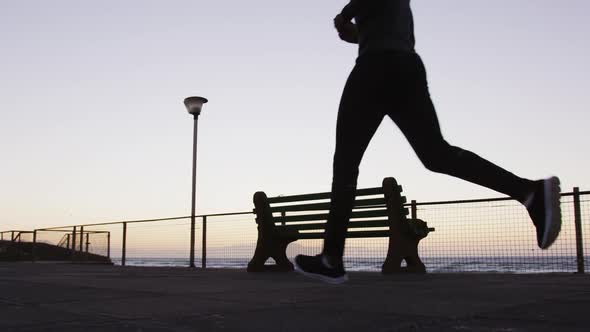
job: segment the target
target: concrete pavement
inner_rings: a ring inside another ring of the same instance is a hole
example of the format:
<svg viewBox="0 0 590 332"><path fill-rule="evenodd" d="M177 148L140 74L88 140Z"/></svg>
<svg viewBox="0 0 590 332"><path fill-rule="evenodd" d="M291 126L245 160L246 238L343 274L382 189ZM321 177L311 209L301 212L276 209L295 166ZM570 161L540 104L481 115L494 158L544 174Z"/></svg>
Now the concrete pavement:
<svg viewBox="0 0 590 332"><path fill-rule="evenodd" d="M556 331L590 331L590 277L586 275L555 274L547 275L443 274L384 276L374 273L352 273L350 283L338 286L327 285L303 278L295 274L250 274L240 270L194 270L179 268L150 268L38 263L0 263L0 331L274 331Z"/></svg>

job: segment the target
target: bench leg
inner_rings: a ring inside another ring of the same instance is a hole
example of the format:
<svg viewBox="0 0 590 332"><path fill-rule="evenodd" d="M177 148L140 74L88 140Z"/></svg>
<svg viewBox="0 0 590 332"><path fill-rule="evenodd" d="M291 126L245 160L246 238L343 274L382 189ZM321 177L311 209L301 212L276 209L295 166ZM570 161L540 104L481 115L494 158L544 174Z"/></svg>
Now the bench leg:
<svg viewBox="0 0 590 332"><path fill-rule="evenodd" d="M295 270L293 265L287 257L286 251L287 247L291 241L283 241L283 242L279 244L275 254L270 256L275 260L277 267L282 271L291 271Z"/></svg>
<svg viewBox="0 0 590 332"><path fill-rule="evenodd" d="M382 268L382 274L403 273L426 273L425 267L418 255L418 243L425 235L415 236L408 223L406 216L408 212L404 205L407 199L401 195L402 189L394 178L385 178L383 181L383 189L388 212L388 218L390 223L389 244L387 256ZM402 267L401 264L405 259L407 267Z"/></svg>
<svg viewBox="0 0 590 332"><path fill-rule="evenodd" d="M249 263L247 269L248 272L264 272L268 271L287 272L293 271L294 267L287 257L286 252L287 247L292 241L292 240L268 238L259 234L259 236L254 256ZM273 258L277 265L264 265L269 258Z"/></svg>
<svg viewBox="0 0 590 332"><path fill-rule="evenodd" d="M407 273L425 273L426 271L425 267L418 254L418 246L420 239L413 238L409 235L404 234L398 230L394 230L390 236L388 252L386 259L382 267L382 274ZM402 267L401 264L405 259L406 263L406 267Z"/></svg>

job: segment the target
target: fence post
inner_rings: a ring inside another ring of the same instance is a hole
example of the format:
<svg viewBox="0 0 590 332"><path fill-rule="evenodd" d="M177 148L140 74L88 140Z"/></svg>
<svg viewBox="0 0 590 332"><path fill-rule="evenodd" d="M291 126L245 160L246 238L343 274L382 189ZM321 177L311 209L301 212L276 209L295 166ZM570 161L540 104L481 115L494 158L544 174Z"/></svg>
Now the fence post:
<svg viewBox="0 0 590 332"><path fill-rule="evenodd" d="M89 238L89 234L87 231L86 236L86 242L85 247L86 245L85 250L86 254L90 253L89 252L89 243L90 245Z"/></svg>
<svg viewBox="0 0 590 332"><path fill-rule="evenodd" d="M111 245L110 241L111 239L110 235L110 231L108 231L107 234L107 256L110 260L110 248L111 250L110 243Z"/></svg>
<svg viewBox="0 0 590 332"><path fill-rule="evenodd" d="M14 231L11 231L11 242L14 243L15 242Z"/></svg>
<svg viewBox="0 0 590 332"><path fill-rule="evenodd" d="M195 249L195 220L194 216L191 216L191 220L190 241L190 246L189 267L191 268L195 268L195 257L194 253Z"/></svg>
<svg viewBox="0 0 590 332"><path fill-rule="evenodd" d="M72 260L74 260L74 258L76 251L76 233L77 227L75 226L73 227L72 240Z"/></svg>
<svg viewBox="0 0 590 332"><path fill-rule="evenodd" d="M206 249L207 229L207 216L203 216L202 219L202 267L204 269L206 269Z"/></svg>
<svg viewBox="0 0 590 332"><path fill-rule="evenodd" d="M585 273L583 246L582 225L581 215L580 198L580 191L578 187L574 187L574 215L576 238L576 242L577 264L577 272L582 274Z"/></svg>
<svg viewBox="0 0 590 332"><path fill-rule="evenodd" d="M36 259L36 250L37 234L37 230L34 230L33 233L33 240L31 252L32 258L33 263Z"/></svg>
<svg viewBox="0 0 590 332"><path fill-rule="evenodd" d="M83 248L84 238L84 226L81 226L80 229L80 239L79 250L82 254L84 252Z"/></svg>
<svg viewBox="0 0 590 332"><path fill-rule="evenodd" d="M411 219L416 219L417 217L417 204L416 200L412 200L411 203Z"/></svg>
<svg viewBox="0 0 590 332"><path fill-rule="evenodd" d="M70 238L71 234L67 233L66 236L66 248L69 249L70 249Z"/></svg>
<svg viewBox="0 0 590 332"><path fill-rule="evenodd" d="M126 262L126 243L127 223L125 222L123 222L123 231L122 248L122 252L121 265L124 266L125 266Z"/></svg>

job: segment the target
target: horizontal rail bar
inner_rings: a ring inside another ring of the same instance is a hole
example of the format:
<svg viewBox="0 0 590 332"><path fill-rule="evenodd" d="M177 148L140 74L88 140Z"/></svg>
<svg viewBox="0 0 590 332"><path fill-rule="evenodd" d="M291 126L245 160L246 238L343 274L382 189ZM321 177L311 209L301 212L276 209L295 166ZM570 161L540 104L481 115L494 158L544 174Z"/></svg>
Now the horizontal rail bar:
<svg viewBox="0 0 590 332"><path fill-rule="evenodd" d="M71 229L38 229L35 231L40 232L47 232L66 233L71 233ZM89 230L91 231L85 230L84 229L84 234L98 234L109 233L109 231L95 231ZM91 225L80 225L86 227Z"/></svg>
<svg viewBox="0 0 590 332"><path fill-rule="evenodd" d="M561 196L574 196L575 194L574 192L571 192L567 193L562 193ZM590 191L581 191L580 190L579 195L583 196L581 195L590 195Z"/></svg>
<svg viewBox="0 0 590 332"><path fill-rule="evenodd" d="M503 201L515 200L507 196L502 198L493 198L475 199L463 200L445 201L423 202L416 202L416 206L425 205L440 205L455 204L478 203L492 202ZM573 196L574 195L573 191L568 193L561 193L561 197ZM590 191L580 192L580 195L590 195ZM412 204L407 204L408 207Z"/></svg>
<svg viewBox="0 0 590 332"><path fill-rule="evenodd" d="M138 220L125 220L109 222L89 224L84 224L65 226L35 229L39 231L54 230L58 230L64 228L70 228L84 225L83 226L87 227L92 226L98 226L113 225L125 223L143 223L147 222L168 221L178 220L185 219L190 219L192 216L184 216L180 217L175 217L154 219ZM254 212L235 212L231 213L207 214L194 216L198 218L207 217L229 216L240 215L250 215Z"/></svg>

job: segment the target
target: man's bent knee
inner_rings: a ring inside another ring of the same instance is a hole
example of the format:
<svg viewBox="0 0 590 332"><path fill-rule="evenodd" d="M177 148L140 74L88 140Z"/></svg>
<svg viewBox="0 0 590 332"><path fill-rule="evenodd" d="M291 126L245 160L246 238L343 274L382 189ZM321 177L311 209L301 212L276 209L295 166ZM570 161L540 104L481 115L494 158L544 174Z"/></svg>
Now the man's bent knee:
<svg viewBox="0 0 590 332"><path fill-rule="evenodd" d="M447 143L434 149L433 149L425 155L419 156L422 162L427 169L434 172L447 174L452 171L452 168L456 166L456 161L460 160L465 152L466 151L455 146L450 145Z"/></svg>

